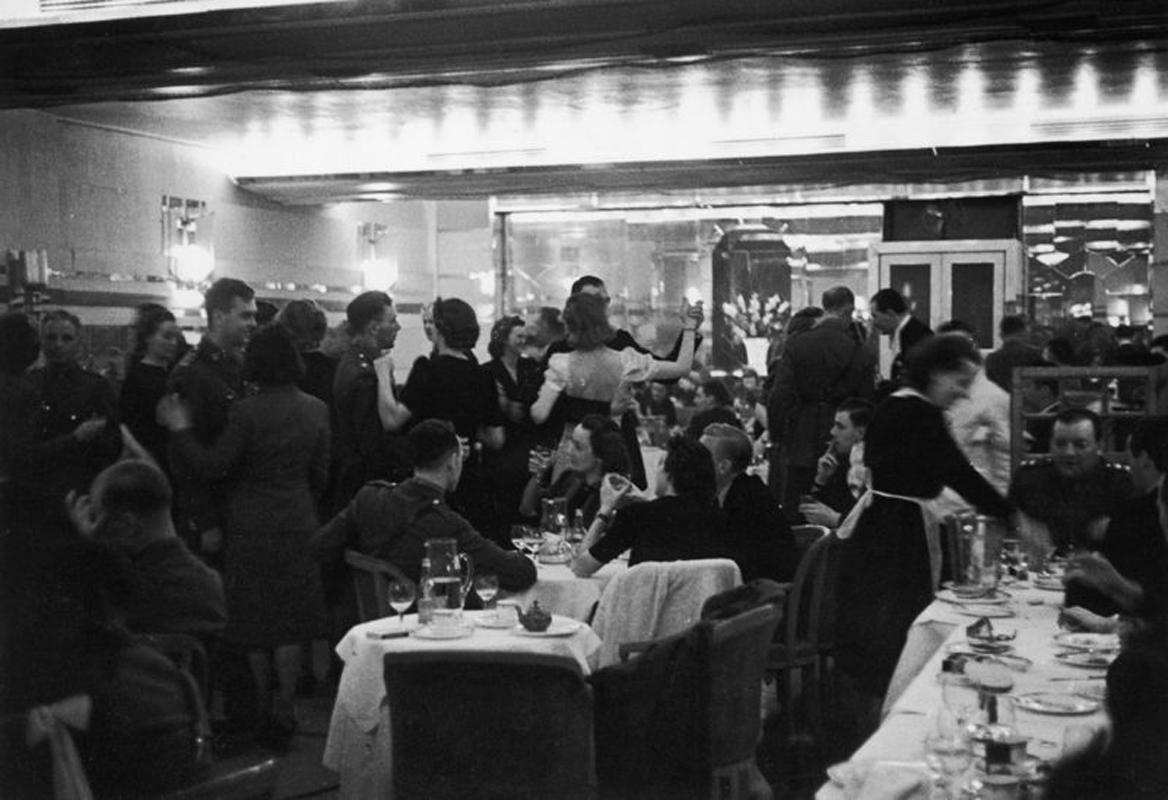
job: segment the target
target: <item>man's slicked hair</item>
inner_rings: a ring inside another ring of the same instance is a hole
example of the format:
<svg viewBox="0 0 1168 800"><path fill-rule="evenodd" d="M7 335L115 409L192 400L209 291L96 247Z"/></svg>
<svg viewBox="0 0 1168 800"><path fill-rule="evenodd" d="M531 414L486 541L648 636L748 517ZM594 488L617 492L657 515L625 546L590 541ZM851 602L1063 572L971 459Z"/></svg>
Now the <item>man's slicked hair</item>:
<svg viewBox="0 0 1168 800"><path fill-rule="evenodd" d="M236 297L245 303L255 299L255 292L249 285L240 280L232 278L220 278L209 287L204 296L204 306L208 324L211 320L213 312L218 311L229 314L234 304Z"/></svg>

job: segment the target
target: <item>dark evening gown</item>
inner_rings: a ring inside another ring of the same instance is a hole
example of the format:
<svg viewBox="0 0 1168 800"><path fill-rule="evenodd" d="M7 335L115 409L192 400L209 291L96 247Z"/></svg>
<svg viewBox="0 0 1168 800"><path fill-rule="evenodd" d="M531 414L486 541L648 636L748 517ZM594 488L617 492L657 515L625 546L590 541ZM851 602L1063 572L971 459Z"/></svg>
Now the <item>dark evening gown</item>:
<svg viewBox="0 0 1168 800"><path fill-rule="evenodd" d="M505 445L498 453L486 454L486 463L497 515L503 522L516 522L520 521L519 508L524 488L529 478L528 460L531 449L536 442L536 428L528 415L543 379L538 361L521 356L517 361L514 377L500 359L493 359L481 367L507 401L520 404L524 409L524 417L518 421L504 415Z"/></svg>
<svg viewBox="0 0 1168 800"><path fill-rule="evenodd" d="M914 619L933 599L929 554L921 510L915 502L877 496L860 515L851 537L841 543L838 606L838 666L868 695L881 697L887 688ZM1014 508L974 470L951 437L940 408L917 396L892 396L877 408L865 438L865 462L871 471L873 490L926 500L934 498L948 485L982 513L1005 518Z"/></svg>

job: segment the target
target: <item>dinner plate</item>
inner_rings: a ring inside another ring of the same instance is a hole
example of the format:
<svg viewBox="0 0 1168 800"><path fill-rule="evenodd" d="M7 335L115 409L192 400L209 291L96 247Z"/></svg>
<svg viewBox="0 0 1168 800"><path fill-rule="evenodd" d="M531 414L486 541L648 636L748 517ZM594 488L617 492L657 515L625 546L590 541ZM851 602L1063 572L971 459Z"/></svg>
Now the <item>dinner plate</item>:
<svg viewBox="0 0 1168 800"><path fill-rule="evenodd" d="M1019 695L1015 697L1015 704L1022 709L1037 713L1057 715L1083 715L1093 713L1100 708L1100 703L1096 700L1075 694L1050 692L1036 692Z"/></svg>
<svg viewBox="0 0 1168 800"><path fill-rule="evenodd" d="M1012 652L1014 648L1012 645L1005 643L980 643L969 640L950 643L947 648L947 652L954 653L964 653L980 655L997 655Z"/></svg>
<svg viewBox="0 0 1168 800"><path fill-rule="evenodd" d="M958 605L972 603L990 605L999 605L1007 603L1009 599L1006 595L995 591L984 596L978 597L969 597L956 593L951 589L942 589L936 592L935 597L940 601Z"/></svg>
<svg viewBox="0 0 1168 800"><path fill-rule="evenodd" d="M1115 654L1076 651L1055 654L1055 658L1065 664L1076 667L1094 669L1107 669L1115 659Z"/></svg>
<svg viewBox="0 0 1168 800"><path fill-rule="evenodd" d="M421 626L411 631L411 636L422 639L439 640L446 640L464 638L471 636L474 632L474 627L465 624L449 629L437 629L432 626L427 625Z"/></svg>
<svg viewBox="0 0 1168 800"><path fill-rule="evenodd" d="M1035 578L1033 584L1036 589L1051 591L1065 591L1065 586L1060 577L1048 576L1040 576Z"/></svg>
<svg viewBox="0 0 1168 800"><path fill-rule="evenodd" d="M968 616L975 617L984 617L993 619L998 618L1006 618L1015 617L1015 612L1003 606L965 603L957 606L958 613Z"/></svg>
<svg viewBox="0 0 1168 800"><path fill-rule="evenodd" d="M569 619L554 619L551 625L545 631L530 631L520 626L514 627L514 633L525 636L538 637L559 637L572 635L582 627L581 623L577 621Z"/></svg>
<svg viewBox="0 0 1168 800"><path fill-rule="evenodd" d="M488 615L484 614L475 618L475 624L481 627L492 629L510 629L516 624L514 615L507 619L500 619L496 614Z"/></svg>
<svg viewBox="0 0 1168 800"><path fill-rule="evenodd" d="M1082 632L1063 632L1054 636L1055 642L1061 646L1077 650L1104 653L1117 652L1120 648L1120 642L1117 634Z"/></svg>

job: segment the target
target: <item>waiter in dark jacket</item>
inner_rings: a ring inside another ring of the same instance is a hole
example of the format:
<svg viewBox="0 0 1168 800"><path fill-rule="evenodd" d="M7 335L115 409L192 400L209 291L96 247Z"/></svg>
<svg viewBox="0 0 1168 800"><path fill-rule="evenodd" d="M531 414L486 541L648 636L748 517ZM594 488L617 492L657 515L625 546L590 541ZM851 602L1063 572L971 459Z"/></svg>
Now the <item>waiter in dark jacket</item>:
<svg viewBox="0 0 1168 800"><path fill-rule="evenodd" d="M789 339L782 358L778 362L767 413L771 441L784 445L787 476L782 497L784 510L790 520L797 511L800 495L809 491L815 476L817 461L829 438L837 407L846 398L871 398L874 389L875 359L868 347L853 336L851 325L855 301L854 295L848 287L838 286L825 291L822 301L825 314L814 328Z"/></svg>
<svg viewBox="0 0 1168 800"><path fill-rule="evenodd" d="M350 346L337 365L333 386L334 431L335 435L334 451L338 462L337 488L332 508L343 508L364 484L372 480L385 479L395 482L409 478L409 463L405 455L403 438L385 431L379 409L379 392L393 392L392 379L385 386L379 383L376 368L379 359L387 359L400 329L392 299L384 291L368 291L357 296L345 309L350 335ZM392 362L386 364L388 377L392 378Z"/></svg>
<svg viewBox="0 0 1168 800"><path fill-rule="evenodd" d="M458 485L463 465L462 449L452 425L444 420L426 419L414 426L407 435L408 446L415 465L414 476L396 487L384 481L374 481L362 487L352 502L316 533L312 541L312 549L317 558L327 565L341 561L345 549L351 548L394 564L411 580L418 581L426 542L431 539L445 538L457 540L457 550L470 556L476 572L489 572L497 575L501 589L519 592L535 584L536 572L533 562L518 552L504 550L475 531L469 522L451 509L446 500L447 495Z"/></svg>
<svg viewBox="0 0 1168 800"><path fill-rule="evenodd" d="M213 445L226 426L231 405L246 392L242 374L243 354L249 339L256 326L255 292L245 282L231 278L221 278L213 283L203 297L208 327L197 347L186 355L170 374L170 389L184 399L191 408L194 436L204 448ZM226 507L225 494L230 485L222 481L207 482L196 477L171 455L173 474L178 488L176 508L180 534L192 549L214 563L221 561L224 545L222 516Z"/></svg>
<svg viewBox="0 0 1168 800"><path fill-rule="evenodd" d="M910 313L905 299L895 290L887 288L874 293L870 301L870 311L872 324L881 334L888 335L891 339L895 355L892 363L890 377L893 383L898 385L906 354L920 341L933 335L933 331L924 323L918 320Z"/></svg>

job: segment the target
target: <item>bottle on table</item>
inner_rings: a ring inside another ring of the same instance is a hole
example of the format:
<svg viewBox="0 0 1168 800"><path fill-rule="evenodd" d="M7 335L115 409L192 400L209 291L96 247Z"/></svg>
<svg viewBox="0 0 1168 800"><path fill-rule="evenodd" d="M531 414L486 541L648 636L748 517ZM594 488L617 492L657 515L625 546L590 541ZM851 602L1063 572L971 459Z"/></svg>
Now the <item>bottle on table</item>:
<svg viewBox="0 0 1168 800"><path fill-rule="evenodd" d="M418 621L421 626L432 622L435 605L434 592L434 585L431 567L431 562L429 558L422 558L419 586L420 590L417 602Z"/></svg>

